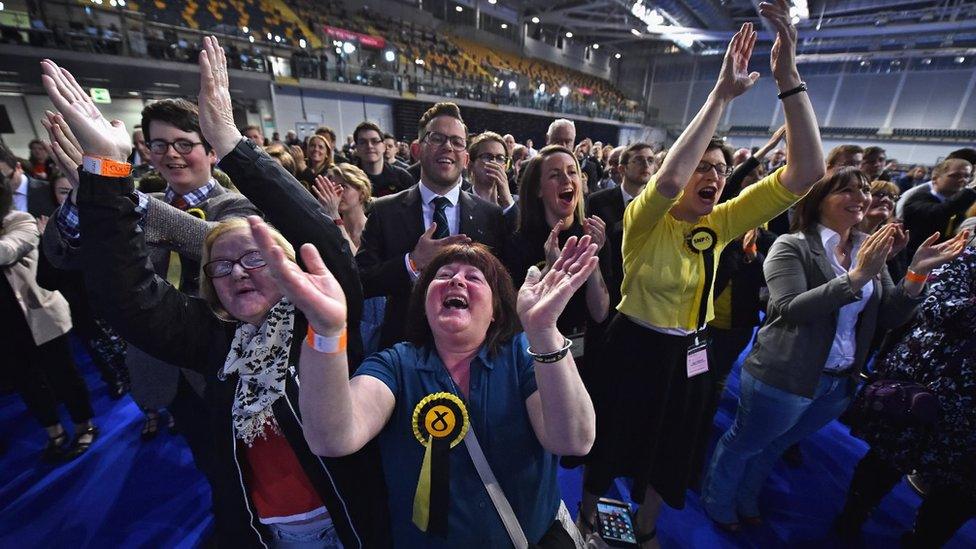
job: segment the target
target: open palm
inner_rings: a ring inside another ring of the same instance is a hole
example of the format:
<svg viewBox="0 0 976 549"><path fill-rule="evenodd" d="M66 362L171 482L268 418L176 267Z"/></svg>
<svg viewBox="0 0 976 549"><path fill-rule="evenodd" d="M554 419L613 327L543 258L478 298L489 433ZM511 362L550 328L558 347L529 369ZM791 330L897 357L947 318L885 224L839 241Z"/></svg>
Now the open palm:
<svg viewBox="0 0 976 549"><path fill-rule="evenodd" d="M331 336L342 331L346 323L347 310L344 292L336 279L326 267L317 249L312 245L307 243L301 247L300 252L303 261L309 271L305 272L295 263L287 259L281 247L276 244L272 238L268 227L258 216L250 216L248 220L251 226L252 234L263 256L280 291L305 315L313 329L320 335Z"/></svg>
<svg viewBox="0 0 976 549"><path fill-rule="evenodd" d="M80 145L84 154L125 162L132 150L131 139L122 121L116 120L109 121L101 113L70 72L50 60L44 59L41 64L42 70L42 83L52 103L61 114Z"/></svg>
<svg viewBox="0 0 976 549"><path fill-rule="evenodd" d="M591 243L588 235L576 241L576 237L570 237L557 260L544 275L534 266L530 268L525 281L519 291L517 301L517 312L523 328L527 332L542 330L555 327L556 321L563 311L572 295L582 286L598 264L598 260L595 256L597 245Z"/></svg>
<svg viewBox="0 0 976 549"><path fill-rule="evenodd" d="M940 234L936 232L921 244L914 255L910 269L916 272L927 273L957 258L965 248L969 235L969 231L964 231L940 244L935 244Z"/></svg>
<svg viewBox="0 0 976 549"><path fill-rule="evenodd" d="M753 86L759 77L759 72L749 72L748 66L756 40L756 34L751 23L745 23L733 37L728 46L723 62L716 88L716 92L722 97L729 99L739 96Z"/></svg>

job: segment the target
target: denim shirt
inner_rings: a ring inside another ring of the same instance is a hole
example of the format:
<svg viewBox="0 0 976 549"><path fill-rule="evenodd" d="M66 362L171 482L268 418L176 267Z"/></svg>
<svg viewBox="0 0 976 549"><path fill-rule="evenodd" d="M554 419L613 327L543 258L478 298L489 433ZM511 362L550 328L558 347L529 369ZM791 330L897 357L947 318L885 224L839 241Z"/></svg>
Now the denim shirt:
<svg viewBox="0 0 976 549"><path fill-rule="evenodd" d="M413 501L425 449L414 436L411 424L414 407L427 395L438 392L451 392L464 401L471 423L492 469L513 508L530 543L538 541L553 522L560 502L557 480L557 458L542 447L532 428L525 402L537 389L533 362L526 352L527 342L522 333L501 345L497 354L491 356L485 346L471 362L469 397L465 398L455 385L436 350L403 342L367 358L355 374L373 376L387 385L397 400L391 418L378 436L389 497L393 536L398 547L512 547L511 542L463 443L450 450L450 501L447 539L433 537L419 530L412 522Z"/></svg>

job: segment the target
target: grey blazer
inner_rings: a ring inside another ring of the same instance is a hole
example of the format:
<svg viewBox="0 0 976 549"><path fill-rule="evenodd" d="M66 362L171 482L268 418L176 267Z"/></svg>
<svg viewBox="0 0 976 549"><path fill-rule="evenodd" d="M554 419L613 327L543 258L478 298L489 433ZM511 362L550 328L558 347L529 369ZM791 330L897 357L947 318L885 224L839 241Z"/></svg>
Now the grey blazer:
<svg viewBox="0 0 976 549"><path fill-rule="evenodd" d="M833 342L840 308L857 300L860 294L853 291L848 275L836 276L830 265L817 230L813 229L806 232L782 235L773 244L763 266L769 292L769 302L766 319L759 331L754 346L742 365L750 375L773 387L808 398L813 398ZM871 341L877 327L894 328L908 321L924 295L914 298L907 295L902 284L894 285L886 267L872 282L873 292L857 323L856 350L852 379L866 361Z"/></svg>

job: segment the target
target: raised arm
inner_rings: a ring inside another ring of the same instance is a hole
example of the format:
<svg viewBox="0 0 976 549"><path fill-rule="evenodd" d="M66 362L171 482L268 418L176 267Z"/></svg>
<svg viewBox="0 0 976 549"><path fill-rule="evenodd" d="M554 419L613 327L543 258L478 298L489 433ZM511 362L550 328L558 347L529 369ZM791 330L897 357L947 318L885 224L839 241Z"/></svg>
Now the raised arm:
<svg viewBox="0 0 976 549"><path fill-rule="evenodd" d="M350 382L348 361L341 343L348 333L345 295L341 286L325 265L316 247L306 244L299 250L308 272L304 272L297 264L286 260L280 247L275 244L265 224L256 217L250 217L252 233L281 291L306 317L312 331L327 340L316 349L306 344L302 349L299 365L303 389L299 396L304 433L309 446L316 454L332 457L348 455L358 450L378 434L393 412L395 402L394 395L384 383L370 376L357 376Z"/></svg>
<svg viewBox="0 0 976 549"><path fill-rule="evenodd" d="M781 181L786 188L798 195L802 195L824 175L826 169L817 119L807 92L798 92L782 99L786 124L787 162ZM791 20L788 0L776 0L772 3L763 2L760 6L760 14L768 20L778 32L770 54L772 73L780 93L796 90L802 83L796 64L796 49L797 31Z"/></svg>
<svg viewBox="0 0 976 549"><path fill-rule="evenodd" d="M106 177L81 171L77 195L80 225L86 233L82 248L85 283L99 312L127 339L154 356L178 366L199 368L211 345L213 333L222 325L203 300L187 297L154 274L149 265L148 253L142 231L137 227L141 217L137 211L132 179L128 177ZM123 122L106 120L70 73L46 59L42 64L42 82L51 100L75 135L84 155L125 163L131 150L131 143Z"/></svg>
<svg viewBox="0 0 976 549"><path fill-rule="evenodd" d="M567 352L558 361L550 363L536 362L534 369L538 390L527 398L526 405L535 434L544 448L557 455L585 455L590 449L595 438L595 414L592 402L582 382L572 355ZM570 299L598 266L598 260L595 256L597 245L590 243L590 236L584 236L577 242L576 237L570 237L557 261L543 276L537 267L531 267L518 294L517 310L531 351L536 354L552 353L564 347L565 338L556 327L557 320Z"/></svg>
<svg viewBox="0 0 976 549"><path fill-rule="evenodd" d="M224 52L215 37L205 37L199 60L201 81L199 101L201 134L211 144L219 160L219 165L231 178L237 187L296 248L305 243L311 243L318 249L326 265L342 287L348 302L349 323L358 327L362 312L362 289L353 254L345 238L312 195L277 162L261 149L242 136L234 123L227 65ZM351 331L349 344L350 358L357 366L362 356L362 342L358 329Z"/></svg>
<svg viewBox="0 0 976 549"><path fill-rule="evenodd" d="M759 72L748 72L748 65L756 39L756 35L751 23L745 23L733 37L727 48L717 82L702 107L670 149L656 177L656 190L668 199L677 197L691 178L715 132L723 112L729 102L752 87L759 78Z"/></svg>

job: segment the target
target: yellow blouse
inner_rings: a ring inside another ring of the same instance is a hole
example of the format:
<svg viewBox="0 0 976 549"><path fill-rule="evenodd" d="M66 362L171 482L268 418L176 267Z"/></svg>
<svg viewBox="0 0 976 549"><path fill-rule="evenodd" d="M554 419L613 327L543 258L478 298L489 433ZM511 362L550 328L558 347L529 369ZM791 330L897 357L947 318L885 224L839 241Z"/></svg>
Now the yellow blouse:
<svg viewBox="0 0 976 549"><path fill-rule="evenodd" d="M689 248L686 240L694 228L707 227L718 236L714 251L714 270L718 265L718 259L728 242L779 215L802 197L791 192L779 181L784 167L756 183L745 188L736 198L715 206L712 212L693 223L678 220L667 212L681 198L668 199L656 190L656 176L625 210L623 223L624 229L622 249L624 272L621 301L618 310L642 323L661 328L694 331L704 284L703 259ZM715 316L712 302L707 305L706 322Z"/></svg>

